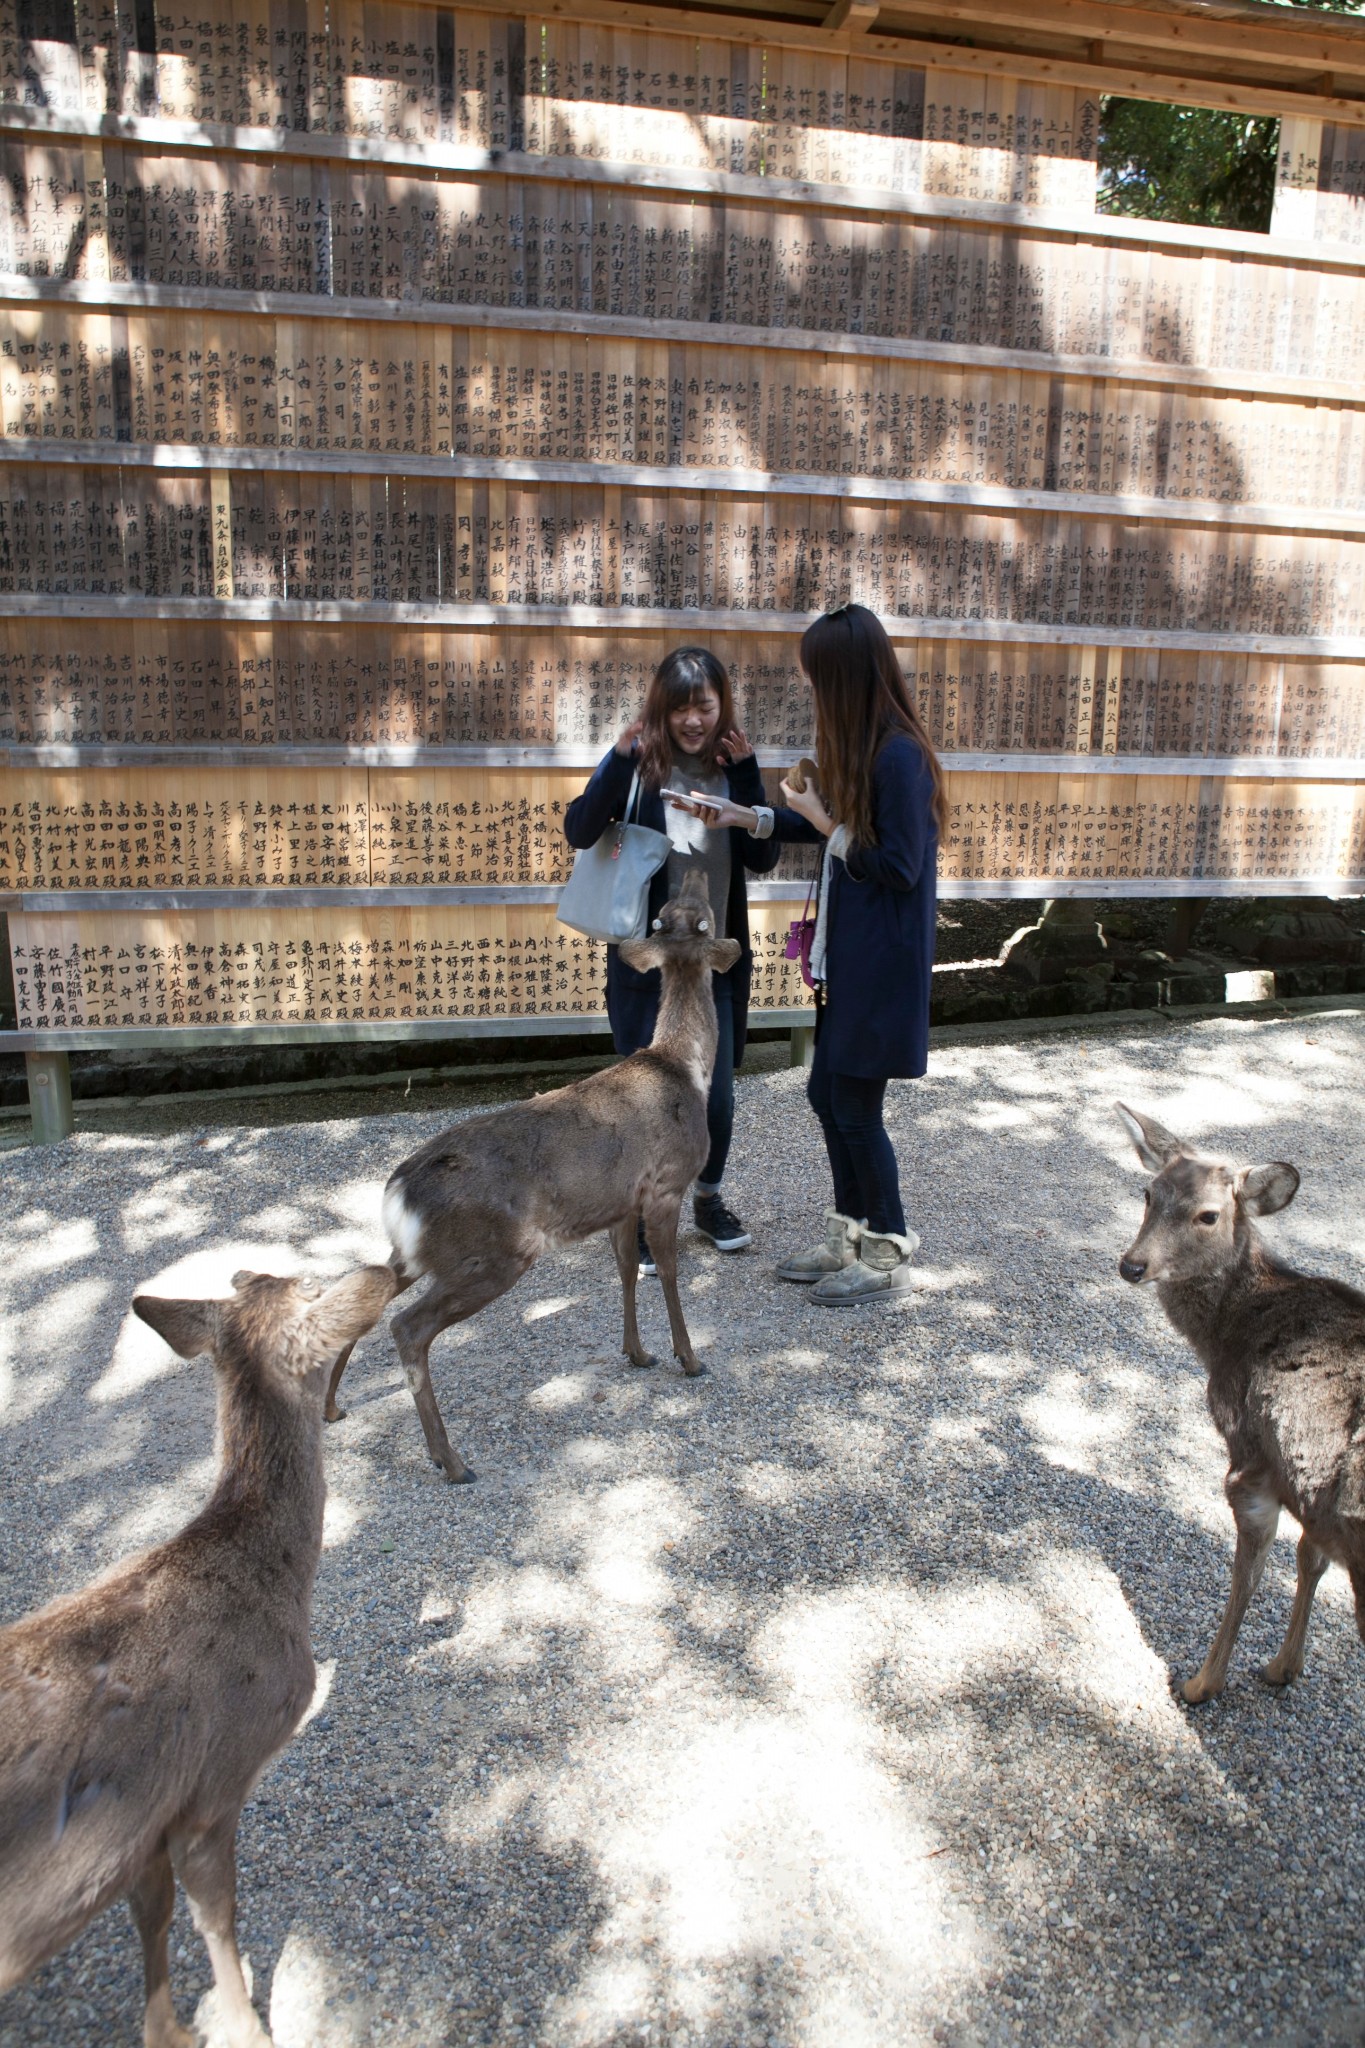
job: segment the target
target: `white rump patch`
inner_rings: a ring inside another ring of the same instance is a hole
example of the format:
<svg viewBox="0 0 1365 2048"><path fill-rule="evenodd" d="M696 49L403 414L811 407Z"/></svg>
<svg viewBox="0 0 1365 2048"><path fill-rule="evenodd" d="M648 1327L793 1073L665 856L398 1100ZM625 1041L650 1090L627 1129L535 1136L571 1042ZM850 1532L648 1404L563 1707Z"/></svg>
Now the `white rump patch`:
<svg viewBox="0 0 1365 2048"><path fill-rule="evenodd" d="M385 1191L381 1210L383 1224L393 1246L399 1254L408 1275L419 1275L426 1270L418 1252L425 1222L421 1215L407 1205L401 1185L390 1184Z"/></svg>

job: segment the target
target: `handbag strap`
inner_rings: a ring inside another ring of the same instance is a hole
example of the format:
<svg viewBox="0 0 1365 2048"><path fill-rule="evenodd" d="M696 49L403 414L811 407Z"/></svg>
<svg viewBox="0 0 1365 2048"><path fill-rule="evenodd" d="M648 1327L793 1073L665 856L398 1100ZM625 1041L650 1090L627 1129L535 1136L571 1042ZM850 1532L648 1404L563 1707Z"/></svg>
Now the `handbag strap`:
<svg viewBox="0 0 1365 2048"><path fill-rule="evenodd" d="M619 857L624 840L625 831L631 820L631 810L636 804L640 783L638 767L633 774L625 812L621 820L616 823L615 830L613 859Z"/></svg>
<svg viewBox="0 0 1365 2048"><path fill-rule="evenodd" d="M812 898L814 897L821 870L818 862L816 872L811 878L808 890L803 918L803 922L810 920Z"/></svg>

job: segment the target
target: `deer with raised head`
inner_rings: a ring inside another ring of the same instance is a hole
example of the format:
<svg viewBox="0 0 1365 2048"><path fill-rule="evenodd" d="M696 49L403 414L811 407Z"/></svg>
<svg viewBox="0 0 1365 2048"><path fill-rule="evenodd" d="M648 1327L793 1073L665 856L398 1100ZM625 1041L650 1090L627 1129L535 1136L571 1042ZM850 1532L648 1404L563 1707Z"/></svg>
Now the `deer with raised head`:
<svg viewBox="0 0 1365 2048"><path fill-rule="evenodd" d="M235 1840L239 1813L266 1764L286 1744L312 1700L316 1677L309 1636L313 1585L321 1547L325 1491L321 1445L326 1366L377 1322L395 1289L392 1270L384 1265L359 1270L324 1290L292 1280L239 1272L229 1300L134 1299L134 1311L186 1359L209 1353L216 1365L220 1470L207 1505L179 1534L0 1631L0 1992L67 1945L98 1912L126 1895L144 1948L146 2048L188 2048L193 2036L176 2021L169 1985L168 1938L178 1874L211 1960L226 2037L237 2048L269 2042L248 1994L235 1935Z"/></svg>
<svg viewBox="0 0 1365 2048"><path fill-rule="evenodd" d="M735 939L716 940L704 879L697 872L664 907L647 939L621 944L621 956L639 972L661 969L663 991L651 1046L572 1084L462 1123L434 1138L396 1168L385 1188L382 1212L399 1292L428 1277L425 1295L393 1319L392 1330L432 1458L453 1484L474 1478L448 1438L431 1383L428 1350L438 1334L505 1294L544 1253L609 1230L624 1295L623 1351L637 1367L656 1363L641 1343L636 1314L637 1219L642 1219L667 1304L674 1352L688 1377L702 1373L687 1331L677 1287L677 1231L681 1202L709 1152L705 1106L718 1039L711 975L731 968L740 953ZM334 1399L350 1350L337 1359L328 1395L328 1420L341 1418Z"/></svg>
<svg viewBox="0 0 1365 2048"><path fill-rule="evenodd" d="M1261 1576L1282 1508L1301 1524L1296 1595L1283 1645L1259 1676L1270 1685L1285 1686L1301 1674L1313 1595L1329 1562L1336 1561L1351 1577L1358 1629L1365 1641L1365 1294L1331 1278L1300 1273L1272 1254L1253 1221L1286 1208L1300 1187L1297 1168L1281 1160L1243 1169L1203 1155L1151 1119L1115 1104L1143 1164L1152 1174L1142 1229L1119 1263L1125 1281L1152 1284L1171 1323L1190 1343L1208 1374L1207 1404L1230 1454L1225 1489L1237 1530L1229 1604L1202 1669L1181 1688L1187 1703L1198 1705L1221 1693L1238 1631Z"/></svg>

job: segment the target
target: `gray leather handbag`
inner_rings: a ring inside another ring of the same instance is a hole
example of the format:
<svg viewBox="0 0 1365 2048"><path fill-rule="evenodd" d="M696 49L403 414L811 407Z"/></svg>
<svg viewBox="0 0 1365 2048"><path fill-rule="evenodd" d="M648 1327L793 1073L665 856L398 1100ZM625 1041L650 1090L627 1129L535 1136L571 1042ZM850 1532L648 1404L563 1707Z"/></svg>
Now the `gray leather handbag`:
<svg viewBox="0 0 1365 2048"><path fill-rule="evenodd" d="M671 843L667 834L631 821L632 810L636 808L640 779L638 771L633 775L624 818L610 825L593 846L578 850L570 877L562 889L556 913L558 920L589 938L613 943L644 937L647 924L649 884L668 858Z"/></svg>

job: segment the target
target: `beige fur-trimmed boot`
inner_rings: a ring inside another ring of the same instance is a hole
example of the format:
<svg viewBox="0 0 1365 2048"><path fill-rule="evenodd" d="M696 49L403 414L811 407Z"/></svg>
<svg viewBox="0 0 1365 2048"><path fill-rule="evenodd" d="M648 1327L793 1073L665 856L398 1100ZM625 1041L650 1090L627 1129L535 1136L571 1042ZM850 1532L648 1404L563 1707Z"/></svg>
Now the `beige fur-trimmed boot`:
<svg viewBox="0 0 1365 2048"><path fill-rule="evenodd" d="M811 1299L830 1306L857 1306L890 1296L901 1295L909 1290L911 1262L920 1242L916 1234L874 1233L864 1227L860 1233L859 1257L855 1262L819 1281L813 1290Z"/></svg>
<svg viewBox="0 0 1365 2048"><path fill-rule="evenodd" d="M858 1221L832 1209L825 1212L827 1232L824 1244L785 1259L776 1269L777 1277L800 1284L810 1284L835 1275L856 1262L862 1226Z"/></svg>

